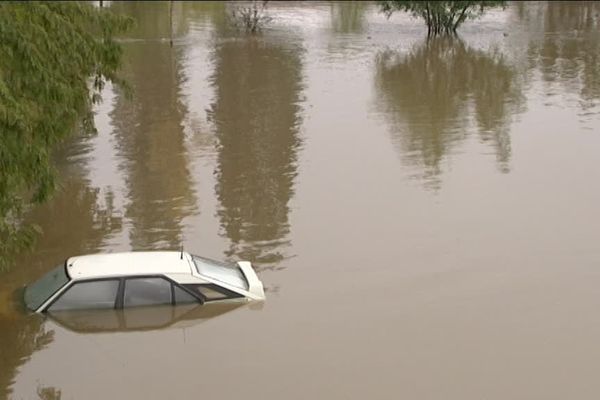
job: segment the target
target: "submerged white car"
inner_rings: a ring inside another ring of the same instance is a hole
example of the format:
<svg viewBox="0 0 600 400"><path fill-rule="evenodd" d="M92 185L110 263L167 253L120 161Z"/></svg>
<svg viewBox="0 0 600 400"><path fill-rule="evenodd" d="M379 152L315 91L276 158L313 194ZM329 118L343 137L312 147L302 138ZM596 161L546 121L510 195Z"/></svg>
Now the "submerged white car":
<svg viewBox="0 0 600 400"><path fill-rule="evenodd" d="M178 251L161 251L159 252L131 252L78 256L67 259L64 265L59 266L25 289L24 299L27 307L36 312L94 309L118 309L141 306L182 304L248 300L265 300L263 285L249 262L224 263Z"/></svg>

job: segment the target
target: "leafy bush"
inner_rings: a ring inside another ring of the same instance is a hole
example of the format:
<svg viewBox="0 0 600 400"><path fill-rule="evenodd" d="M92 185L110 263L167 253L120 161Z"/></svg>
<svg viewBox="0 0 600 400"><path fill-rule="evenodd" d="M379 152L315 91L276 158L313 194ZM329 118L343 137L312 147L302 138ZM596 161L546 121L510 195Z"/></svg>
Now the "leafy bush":
<svg viewBox="0 0 600 400"><path fill-rule="evenodd" d="M504 7L505 1L417 1L395 0L379 1L381 11L389 17L396 11L404 11L409 13L413 16L423 18L428 28L428 35L451 34L455 34L457 29L462 23L468 19L474 19L483 15L487 9L495 7Z"/></svg>
<svg viewBox="0 0 600 400"><path fill-rule="evenodd" d="M121 48L113 39L114 35L128 28L133 23L131 19L112 14L109 10L75 2L1 2L0 7L0 113L0 268L5 267L9 254L28 245L34 237L35 228L22 225L23 211L30 205L46 200L55 187L54 174L50 159L52 150L68 136L79 130L94 131L90 105L101 100L100 93L106 81L122 83L117 74L121 58Z"/></svg>
<svg viewBox="0 0 600 400"><path fill-rule="evenodd" d="M237 28L253 34L258 32L273 19L266 14L266 10L268 1L262 1L254 0L243 5L238 5L233 8L230 14L231 19Z"/></svg>

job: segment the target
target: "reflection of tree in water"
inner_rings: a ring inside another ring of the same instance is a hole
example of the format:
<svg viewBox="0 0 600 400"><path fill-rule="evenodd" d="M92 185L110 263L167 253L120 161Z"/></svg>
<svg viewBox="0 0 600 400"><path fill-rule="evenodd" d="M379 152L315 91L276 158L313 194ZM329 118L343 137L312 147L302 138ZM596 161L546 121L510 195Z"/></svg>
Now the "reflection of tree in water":
<svg viewBox="0 0 600 400"><path fill-rule="evenodd" d="M529 54L531 66L540 68L544 81L551 85L559 83L566 89L579 94L585 108L600 99L600 2L555 2L551 1L536 5L544 10L533 17L531 13L538 11L536 7L526 7L517 11L518 17L526 21L543 15L541 40L530 41Z"/></svg>
<svg viewBox="0 0 600 400"><path fill-rule="evenodd" d="M128 201L126 216L131 220L132 228L130 233L131 245L135 249L178 248L182 242L182 220L195 211L195 200L188 168L182 120L186 111L178 100L182 81L180 61L183 49L177 46L172 49L166 41L147 41L126 44L126 78L133 88L133 98L129 100L119 95L113 118L120 156L124 159L123 168L127 173ZM143 19L145 14L137 16Z"/></svg>
<svg viewBox="0 0 600 400"><path fill-rule="evenodd" d="M362 33L365 28L365 13L370 4L362 1L346 1L342 2L330 2L331 11L330 13L333 30L338 33Z"/></svg>
<svg viewBox="0 0 600 400"><path fill-rule="evenodd" d="M286 239L289 229L288 214L289 210L288 203L293 194L293 180L296 173L296 154L300 141L298 137L299 109L298 105L301 88L301 62L298 48L271 43L265 40L249 38L220 42L215 51L215 72L213 78L216 100L212 107L211 114L216 126L219 143L216 191L221 207L218 213L225 234L231 241L231 248L227 255L260 263L274 263L282 258L281 247L287 243Z"/></svg>
<svg viewBox="0 0 600 400"><path fill-rule="evenodd" d="M168 38L170 35L170 24L169 11L170 5L168 1L134 1L128 2L114 1L108 5L113 12L134 17L136 22L134 27L127 32L126 38L147 39ZM174 2L173 7L173 36L177 37L185 33L186 26L182 23L183 19L181 13L182 2Z"/></svg>
<svg viewBox="0 0 600 400"><path fill-rule="evenodd" d="M501 55L472 49L460 40L449 38L435 38L427 41L404 57L391 52L381 53L377 61L376 85L381 99L380 105L394 127L394 134L408 163L423 167L426 183L436 186L441 172L440 163L450 151L467 137L472 114L482 141L489 143L494 148L501 171L508 171L511 150L508 124L522 102L522 92L512 68L508 66Z"/></svg>
<svg viewBox="0 0 600 400"><path fill-rule="evenodd" d="M122 218L117 213L113 204L114 195L109 190L102 196L99 189L88 186L88 182L82 179L72 179L63 183L60 193L46 206L37 209L32 212L31 219L41 226L43 234L36 246L33 254L24 256L19 263L27 260L27 273L31 273L31 265L39 265L42 271L47 271L51 266L48 262L57 263L64 262L65 257L97 251L102 248L104 240L122 229Z"/></svg>
<svg viewBox="0 0 600 400"><path fill-rule="evenodd" d="M165 40L170 37L171 24L169 16L171 4L167 1L132 1L128 2L116 1L108 5L112 11L134 17L136 21L136 25L125 34L127 38L156 40L161 39ZM172 3L173 18L172 23L174 40L188 34L192 25L212 23L216 21L223 22L226 15L226 2L198 1L177 1Z"/></svg>
<svg viewBox="0 0 600 400"><path fill-rule="evenodd" d="M13 318L10 317L0 316L0 345L0 398L8 398L11 392L10 386L14 383L14 379L17 368L28 360L32 354L41 349L53 341L54 331L45 330L43 326L43 319L39 316L22 316L20 315Z"/></svg>
<svg viewBox="0 0 600 400"><path fill-rule="evenodd" d="M37 390L37 394L40 400L59 400L62 398L62 394L61 390L59 390L53 387L38 387Z"/></svg>
<svg viewBox="0 0 600 400"><path fill-rule="evenodd" d="M89 187L87 182L79 176L74 176L62 183L62 187L52 200L32 212L28 219L40 226L43 232L33 249L33 253L20 255L18 262L8 273L1 275L0 297L0 398L7 397L19 366L25 363L33 353L41 349L52 341L54 332L45 330L42 318L38 315L27 315L21 311L21 292L17 289L35 280L52 268L64 262L65 258L71 255L83 254L96 251L101 248L104 240L121 229L121 218L115 215L110 192L101 199L98 189Z"/></svg>

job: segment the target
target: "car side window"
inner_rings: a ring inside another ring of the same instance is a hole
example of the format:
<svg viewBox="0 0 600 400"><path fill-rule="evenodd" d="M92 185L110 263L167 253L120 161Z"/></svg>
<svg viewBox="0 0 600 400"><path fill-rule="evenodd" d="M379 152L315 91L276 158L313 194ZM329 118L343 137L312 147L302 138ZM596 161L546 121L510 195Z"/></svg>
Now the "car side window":
<svg viewBox="0 0 600 400"><path fill-rule="evenodd" d="M226 289L213 284L190 284L185 287L199 294L208 301L228 299L229 298L233 298L242 297L242 296Z"/></svg>
<svg viewBox="0 0 600 400"><path fill-rule="evenodd" d="M179 287L178 287L174 285L173 287L174 289L175 304L185 304L198 303L201 301L200 300Z"/></svg>
<svg viewBox="0 0 600 400"><path fill-rule="evenodd" d="M75 283L64 293L49 307L49 311L73 310L80 309L107 309L114 308L119 286L119 280L100 280L96 281L92 281Z"/></svg>
<svg viewBox="0 0 600 400"><path fill-rule="evenodd" d="M172 304L171 286L171 282L163 278L157 277L150 278L130 278L125 280L123 303L124 307L146 306L153 305Z"/></svg>

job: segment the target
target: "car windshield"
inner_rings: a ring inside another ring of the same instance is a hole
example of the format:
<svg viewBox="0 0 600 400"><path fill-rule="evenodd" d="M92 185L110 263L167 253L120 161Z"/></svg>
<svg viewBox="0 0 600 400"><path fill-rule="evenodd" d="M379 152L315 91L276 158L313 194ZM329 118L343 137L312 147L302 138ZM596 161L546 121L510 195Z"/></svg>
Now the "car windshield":
<svg viewBox="0 0 600 400"><path fill-rule="evenodd" d="M191 256L194 262L198 273L205 276L234 286L244 290L248 290L248 284L240 268L235 264L225 263L197 256Z"/></svg>
<svg viewBox="0 0 600 400"><path fill-rule="evenodd" d="M64 265L60 265L26 288L24 297L26 305L29 309L34 310L38 309L49 297L66 284L70 280L66 274Z"/></svg>

